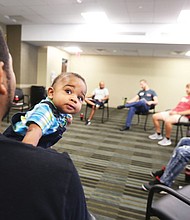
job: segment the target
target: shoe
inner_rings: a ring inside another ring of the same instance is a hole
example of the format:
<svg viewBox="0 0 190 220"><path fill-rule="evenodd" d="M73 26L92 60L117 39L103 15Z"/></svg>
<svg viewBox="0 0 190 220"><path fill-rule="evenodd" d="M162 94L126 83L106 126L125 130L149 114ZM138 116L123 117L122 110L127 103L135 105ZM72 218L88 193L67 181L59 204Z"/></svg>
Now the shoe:
<svg viewBox="0 0 190 220"><path fill-rule="evenodd" d="M166 136L164 139L158 142L159 145L164 146L168 146L172 144L171 140L166 138Z"/></svg>
<svg viewBox="0 0 190 220"><path fill-rule="evenodd" d="M125 105L121 105L117 106L117 109L121 109L125 108Z"/></svg>
<svg viewBox="0 0 190 220"><path fill-rule="evenodd" d="M158 176L157 178L156 176L156 179L148 182L149 183L143 184L142 185L142 189L145 191L149 191L154 185L159 184L166 185L162 183L161 183Z"/></svg>
<svg viewBox="0 0 190 220"><path fill-rule="evenodd" d="M157 175L159 178L163 175L163 174L165 170L165 166L163 166L162 169L154 172L151 171L150 174L151 176L156 178Z"/></svg>
<svg viewBox="0 0 190 220"><path fill-rule="evenodd" d="M90 125L91 123L90 119L89 121L88 119L85 123L85 125Z"/></svg>
<svg viewBox="0 0 190 220"><path fill-rule="evenodd" d="M131 129L128 127L124 127L119 129L121 131L125 131Z"/></svg>
<svg viewBox="0 0 190 220"><path fill-rule="evenodd" d="M149 135L149 139L154 140L159 140L163 139L162 135L160 133L160 135L156 133L155 134Z"/></svg>

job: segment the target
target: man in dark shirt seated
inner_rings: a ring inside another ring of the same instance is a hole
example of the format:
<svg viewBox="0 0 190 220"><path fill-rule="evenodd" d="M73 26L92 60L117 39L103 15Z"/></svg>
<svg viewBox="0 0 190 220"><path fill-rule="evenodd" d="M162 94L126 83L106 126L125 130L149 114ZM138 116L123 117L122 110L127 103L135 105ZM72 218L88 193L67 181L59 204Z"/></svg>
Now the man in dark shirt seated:
<svg viewBox="0 0 190 220"><path fill-rule="evenodd" d="M144 113L148 112L152 105L156 105L158 102L158 100L156 92L154 90L150 89L148 85L146 80L142 79L141 81L140 79L140 86L142 90L140 90L136 96L130 100L124 105L121 105L116 108L120 109L125 108L129 108L128 114L126 120L125 126L120 129L120 131L122 131L129 130L130 128L133 117L136 112L140 112Z"/></svg>

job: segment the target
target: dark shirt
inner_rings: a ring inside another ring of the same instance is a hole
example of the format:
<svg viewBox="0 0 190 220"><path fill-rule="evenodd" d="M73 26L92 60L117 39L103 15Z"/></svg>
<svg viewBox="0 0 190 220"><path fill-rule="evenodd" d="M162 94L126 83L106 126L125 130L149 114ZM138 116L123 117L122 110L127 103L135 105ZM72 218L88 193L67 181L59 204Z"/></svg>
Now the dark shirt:
<svg viewBox="0 0 190 220"><path fill-rule="evenodd" d="M10 219L18 220L88 220L88 214L83 189L77 172L72 161L67 153L59 153L51 149L44 149L40 147L35 147L9 139L0 134L0 204L0 220L12 220Z"/></svg>
<svg viewBox="0 0 190 220"><path fill-rule="evenodd" d="M147 101L153 101L153 98L158 95L156 93L154 90L150 89L146 91L144 90L140 90L137 95L139 96L139 99L145 99Z"/></svg>

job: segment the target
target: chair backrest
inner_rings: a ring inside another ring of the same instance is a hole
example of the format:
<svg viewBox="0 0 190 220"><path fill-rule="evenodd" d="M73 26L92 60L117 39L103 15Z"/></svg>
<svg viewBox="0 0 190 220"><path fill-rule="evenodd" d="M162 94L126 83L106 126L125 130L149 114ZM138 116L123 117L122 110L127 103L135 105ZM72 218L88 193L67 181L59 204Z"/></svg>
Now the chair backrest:
<svg viewBox="0 0 190 220"><path fill-rule="evenodd" d="M46 91L44 86L31 86L31 90L30 95L31 99L30 97L31 101L30 99L31 103L31 107L35 105L40 102L40 101L46 97Z"/></svg>
<svg viewBox="0 0 190 220"><path fill-rule="evenodd" d="M159 219L170 220L177 220L181 219L185 220L189 220L190 212L190 185L186 186L180 190L176 191L172 189L169 187L162 185L155 185L150 189L147 202L146 220L149 220L151 216L155 216L159 218ZM166 195L157 200L154 199L154 194L164 190L169 195Z"/></svg>

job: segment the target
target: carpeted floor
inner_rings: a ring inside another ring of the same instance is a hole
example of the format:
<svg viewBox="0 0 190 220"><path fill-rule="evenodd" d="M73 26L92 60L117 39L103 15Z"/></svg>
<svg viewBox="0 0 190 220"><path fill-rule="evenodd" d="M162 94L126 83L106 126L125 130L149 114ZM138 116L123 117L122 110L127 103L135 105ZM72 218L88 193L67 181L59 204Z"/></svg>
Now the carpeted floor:
<svg viewBox="0 0 190 220"><path fill-rule="evenodd" d="M110 107L110 116L108 121L102 124L99 117L102 110L98 110L91 125L87 126L81 120L78 113L74 118L73 123L64 134L62 139L53 147L60 152L67 151L70 155L79 173L84 189L89 210L93 213L98 220L140 220L145 218L146 203L148 193L141 189L142 184L151 179L149 174L151 170L160 169L168 160L175 145L164 147L157 145L157 141L152 141L147 138L148 135L154 133L151 116L148 125L149 130L145 132L143 129L144 116L142 116L140 124L136 124L138 118L134 117L132 129L122 132L118 129L124 125L125 119L127 113L127 109L118 110ZM180 174L172 187L176 188L181 185L186 185L184 178L184 174ZM173 141L175 136L175 127L172 134ZM6 127L8 123L4 122L2 126Z"/></svg>

